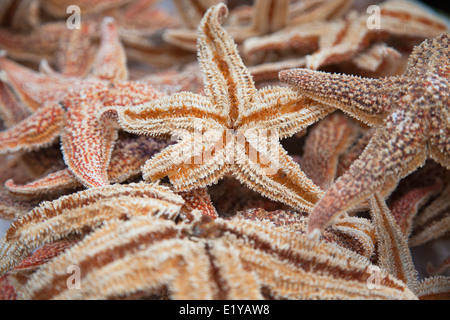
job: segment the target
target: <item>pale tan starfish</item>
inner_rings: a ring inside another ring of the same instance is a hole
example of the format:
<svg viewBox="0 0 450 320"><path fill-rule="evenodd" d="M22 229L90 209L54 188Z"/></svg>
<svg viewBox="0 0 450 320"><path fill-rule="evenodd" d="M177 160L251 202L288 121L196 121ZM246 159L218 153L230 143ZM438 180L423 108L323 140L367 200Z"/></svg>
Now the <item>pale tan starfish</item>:
<svg viewBox="0 0 450 320"><path fill-rule="evenodd" d="M383 185L394 183L423 165L427 158L431 158L450 170L450 139L449 110L450 38L447 33L425 42L415 48L410 58L406 72L402 76L379 79L370 79L344 75L332 74L304 69L296 69L280 72L282 81L295 85L302 94L324 104L334 106L370 125L378 128L363 153L326 193L317 204L311 214L308 232L316 234L342 213L358 204Z"/></svg>
<svg viewBox="0 0 450 320"><path fill-rule="evenodd" d="M403 283L384 271L379 272L380 286L377 290L370 290L367 284L374 266L364 257L333 243L313 243L289 228L277 227L267 221L252 221L241 218L226 221L220 218L213 220L205 216L197 216L194 211L191 216L180 224L150 216L132 218L128 221L115 220L98 229L74 246L43 266L31 276L28 282L17 289L18 299L115 299L145 297L204 300L209 299L377 299L418 299ZM77 265L81 268L80 280L83 285L79 290L69 290L66 285L67 275L62 272L69 265Z"/></svg>
<svg viewBox="0 0 450 320"><path fill-rule="evenodd" d="M332 108L314 104L289 88L277 87L270 87L257 90L250 75L239 56L233 40L220 25L220 21L227 12L227 6L220 4L208 10L199 27L199 59L204 77L206 97L187 92L176 94L153 102L131 107L125 106L106 108L103 113L115 115L123 129L129 132L156 136L160 135L175 134L181 138L178 143L167 148L147 162L142 168L144 179L156 180L168 176L177 191L186 191L206 186L215 183L229 172L249 187L274 200L283 202L299 209L310 209L322 192L311 180L307 178L279 143L279 139L291 136L331 112Z"/></svg>
<svg viewBox="0 0 450 320"><path fill-rule="evenodd" d="M53 201L44 202L17 220L11 225L6 234L0 241L0 274L3 274L20 263L31 251L43 245L64 239L76 235L84 235L109 221L118 220L127 220L134 216L148 216L154 214L173 219L177 217L184 202L182 198L173 193L168 187L140 182L123 185L118 184L84 190L73 194L61 197Z"/></svg>
<svg viewBox="0 0 450 320"><path fill-rule="evenodd" d="M328 65L348 62L354 66L358 72L386 73L392 69L394 75L399 63L402 54L394 48L411 47L410 45L405 45L405 39L416 43L425 39L435 37L448 30L446 23L435 14L431 14L414 4L406 1L387 1L379 5L379 17L380 25L374 28L369 23L374 19L373 15L365 12L359 13L352 11L344 18L327 21L318 21L297 27L286 28L272 34L248 39L243 43L242 50L244 57L251 60L254 55L268 55L274 52L278 52L276 61L253 66L250 71L259 79L269 79L281 69L302 68L318 69ZM386 65L390 67L386 70L380 70L381 66L385 69ZM389 42L389 47L384 41ZM285 56L280 60L280 55Z"/></svg>

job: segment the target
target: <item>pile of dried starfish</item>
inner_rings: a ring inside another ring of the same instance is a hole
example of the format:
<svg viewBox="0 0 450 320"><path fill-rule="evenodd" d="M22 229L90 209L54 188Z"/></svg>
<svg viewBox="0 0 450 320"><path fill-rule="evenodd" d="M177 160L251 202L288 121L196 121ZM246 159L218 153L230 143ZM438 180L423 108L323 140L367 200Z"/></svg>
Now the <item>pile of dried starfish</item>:
<svg viewBox="0 0 450 320"><path fill-rule="evenodd" d="M450 299L449 258L428 269L430 275L420 280L409 249L450 236L450 36L444 22L411 2L393 0L374 3L380 24L375 29L367 27L373 16L367 11L370 1L332 0L261 0L238 2L172 0L178 16L154 0L25 0L0 2L0 162L0 218L14 221L0 241L0 299ZM75 3L81 11L81 28L68 29L66 8Z"/></svg>

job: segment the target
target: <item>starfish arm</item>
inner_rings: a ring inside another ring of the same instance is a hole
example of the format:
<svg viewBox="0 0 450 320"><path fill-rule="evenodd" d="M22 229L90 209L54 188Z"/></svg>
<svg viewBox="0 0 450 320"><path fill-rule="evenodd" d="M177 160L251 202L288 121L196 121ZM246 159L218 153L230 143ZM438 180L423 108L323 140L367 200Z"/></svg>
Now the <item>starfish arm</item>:
<svg viewBox="0 0 450 320"><path fill-rule="evenodd" d="M133 216L143 215L147 217L151 214L172 218L177 215L184 201L181 197L175 194L165 187L143 183L105 186L100 188L88 189L66 196L61 197L56 200L43 202L37 207L13 223L8 230L6 235L0 240L0 275L16 265L34 249L46 244L54 242L75 234L83 235L93 228L99 227L107 221L125 219L129 219Z"/></svg>
<svg viewBox="0 0 450 320"><path fill-rule="evenodd" d="M217 4L218 0L203 0L199 1L195 0L174 0L173 2L177 11L178 12L183 23L187 27L192 28L196 28L201 20L207 9L213 5Z"/></svg>
<svg viewBox="0 0 450 320"><path fill-rule="evenodd" d="M111 154L111 158L108 170L108 175L110 183L120 183L141 174L141 168L149 158L157 154L169 144L165 142L160 142L144 136L138 136L140 137L120 138L117 142L114 149Z"/></svg>
<svg viewBox="0 0 450 320"><path fill-rule="evenodd" d="M230 169L226 164L230 162L226 156L233 153L233 143L228 143L224 146L223 144L225 131L213 130L210 134L206 134L201 137L206 148L198 148L195 146L203 146L195 140L195 136L190 136L186 137L176 144L165 149L147 162L142 169L144 179L153 181L161 178L165 176L169 177L176 191L187 191L194 188L204 187L212 184L218 181Z"/></svg>
<svg viewBox="0 0 450 320"><path fill-rule="evenodd" d="M220 108L219 112L224 115L228 116L231 124L235 122L241 112L249 106L252 98L256 94L256 89L252 77L240 58L236 45L231 37L221 26L221 19L227 14L228 10L226 6L222 3L208 9L199 27L198 43L199 61L204 76L205 90L206 95L210 98L214 108Z"/></svg>
<svg viewBox="0 0 450 320"><path fill-rule="evenodd" d="M388 80L380 79L368 79L347 75L333 74L305 69L292 69L279 72L279 76L281 80L294 86L305 96L317 101L325 105L337 108L370 125L376 126L382 123L389 108L388 104L383 101L386 89L382 89Z"/></svg>
<svg viewBox="0 0 450 320"><path fill-rule="evenodd" d="M410 235L413 227L414 220L418 213L421 206L427 202L430 198L438 193L442 188L442 181L439 179L435 179L430 183L425 183L425 185L414 188L392 203L391 213L400 229L407 238Z"/></svg>
<svg viewBox="0 0 450 320"><path fill-rule="evenodd" d="M0 154L10 152L16 152L24 150L31 150L40 148L50 144L59 136L65 122L65 110L58 104L50 103L38 110L29 117L10 128L0 133Z"/></svg>
<svg viewBox="0 0 450 320"><path fill-rule="evenodd" d="M269 87L260 90L258 97L251 107L241 113L236 123L243 130L255 128L261 128L270 131L275 130L279 133L280 139L289 137L324 117L335 109L329 107L323 106L309 98L305 98L295 90L289 88L277 87Z"/></svg>
<svg viewBox="0 0 450 320"><path fill-rule="evenodd" d="M107 80L113 83L120 81L127 80L128 76L126 64L126 57L124 49L120 41L116 24L114 19L110 17L105 17L101 25L101 43L94 62L94 67L91 73L91 76L103 80Z"/></svg>
<svg viewBox="0 0 450 320"><path fill-rule="evenodd" d="M81 185L79 183L69 169L59 170L48 175L43 178L33 181L24 185L18 185L14 183L12 179L5 181L5 188L13 193L31 195L35 195L41 193L48 193L56 191L58 192L62 190L72 189Z"/></svg>
<svg viewBox="0 0 450 320"><path fill-rule="evenodd" d="M406 237L400 229L382 197L377 192L370 198L371 210L371 214L376 230L378 240L379 260L380 267L387 271L398 279L404 282L412 292L417 292L418 284L418 274L414 266Z"/></svg>
<svg viewBox="0 0 450 320"><path fill-rule="evenodd" d="M324 190L327 190L335 180L336 176L339 158L347 149L354 140L358 130L355 127L347 117L341 114L331 114L316 125L306 138L304 148L304 155L301 161L301 166L306 175L311 178L314 182Z"/></svg>
<svg viewBox="0 0 450 320"><path fill-rule="evenodd" d="M69 108L67 115L67 124L61 135L61 144L65 163L71 171L84 186L91 187L98 187L109 183L107 172L108 167L112 150L117 137L117 131L111 119L104 119L101 121L97 118L95 112L92 112L92 108L97 109L101 108L100 102L93 106L82 100L79 108Z"/></svg>
<svg viewBox="0 0 450 320"><path fill-rule="evenodd" d="M252 18L252 29L255 34L264 34L271 33L278 30L282 29L289 23L289 18L290 0L257 0L254 5L253 13Z"/></svg>
<svg viewBox="0 0 450 320"><path fill-rule="evenodd" d="M19 97L22 102L29 108L29 111L35 111L50 99L60 96L77 82L76 78L68 77L55 73L48 75L42 74L20 65L3 57L0 57L0 69L6 75L4 81L10 86Z"/></svg>
<svg viewBox="0 0 450 320"><path fill-rule="evenodd" d="M69 31L65 22L53 22L51 23L47 23L37 27L37 28L28 34L13 32L6 28L0 28L0 48L6 50L10 56L16 59L38 63L43 59L47 59L51 60L55 51L58 49L59 42Z"/></svg>
<svg viewBox="0 0 450 320"><path fill-rule="evenodd" d="M438 197L421 212L414 221L413 231L410 240L410 245L415 246L422 245L432 240L440 238L446 235L450 232L450 205L448 200L450 196L450 186L447 186Z"/></svg>
<svg viewBox="0 0 450 320"><path fill-rule="evenodd" d="M361 156L352 165L347 172L336 181L319 201L311 213L308 226L308 234L315 232L316 235L340 215L358 204L373 192L378 191L388 184L401 178L410 173L426 161L426 144L419 124L415 121L417 116L411 113L398 111L392 114L387 120L386 129L379 129L371 140Z"/></svg>
<svg viewBox="0 0 450 320"><path fill-rule="evenodd" d="M236 171L233 173L239 180L250 188L267 197L273 200L282 202L300 210L310 210L318 200L322 194L322 190L311 181L301 170L299 166L287 153L278 142L274 143L268 140L265 149L259 138L252 138L247 131L245 139L245 147L239 142L236 148Z"/></svg>
<svg viewBox="0 0 450 320"><path fill-rule="evenodd" d="M62 75L85 78L89 73L93 65L97 50L97 46L92 36L93 30L96 23L84 22L80 29L73 30L70 36L61 40L60 48L56 54L56 64ZM43 71L40 64L40 71Z"/></svg>
<svg viewBox="0 0 450 320"><path fill-rule="evenodd" d="M17 197L12 194L6 190L0 190L0 219L6 220L13 221L22 216L26 214L44 200L46 200L41 197L36 199L30 199L26 197Z"/></svg>
<svg viewBox="0 0 450 320"><path fill-rule="evenodd" d="M440 110L436 111L440 113L439 117L433 116L431 120L430 137L429 147L430 151L430 157L434 160L439 163L444 167L450 170L450 111L448 107L450 104L450 99L448 99L448 92L447 94L447 101L442 101L443 105ZM447 103L447 109L443 106Z"/></svg>
<svg viewBox="0 0 450 320"><path fill-rule="evenodd" d="M162 135L169 135L181 129L192 131L204 129L205 130L219 128L226 123L226 119L214 110L211 103L205 97L187 92L182 92L147 103L135 106L121 106L108 108L104 108L102 114L113 114L117 119L122 129L132 133L157 136Z"/></svg>
<svg viewBox="0 0 450 320"><path fill-rule="evenodd" d="M208 216L212 218L217 218L218 214L212 202L209 194L207 188L199 188L188 191L178 193L183 199L185 201L184 208L188 213L193 210L198 210L202 212L202 214Z"/></svg>

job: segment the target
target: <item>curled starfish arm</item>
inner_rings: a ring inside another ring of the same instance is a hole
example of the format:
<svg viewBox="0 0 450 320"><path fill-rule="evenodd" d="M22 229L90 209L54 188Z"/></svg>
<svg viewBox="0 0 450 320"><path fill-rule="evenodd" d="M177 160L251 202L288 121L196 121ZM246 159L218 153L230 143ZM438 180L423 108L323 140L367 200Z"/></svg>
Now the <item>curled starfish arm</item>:
<svg viewBox="0 0 450 320"><path fill-rule="evenodd" d="M188 213L193 210L197 210L201 211L201 213L214 219L218 217L218 214L212 202L209 194L207 188L199 188L188 191L177 193L184 199L185 203L183 209L187 211Z"/></svg>
<svg viewBox="0 0 450 320"><path fill-rule="evenodd" d="M255 141L247 136L247 141L244 148L239 146L236 150L236 164L237 170L233 173L239 180L250 188L267 197L274 200L283 202L295 208L309 211L322 195L323 191L310 180L301 170L299 166L287 153L279 144L272 144L268 143L266 150L261 149Z"/></svg>
<svg viewBox="0 0 450 320"><path fill-rule="evenodd" d="M294 86L301 94L325 105L337 108L366 123L372 126L380 125L386 116L386 111L390 111L387 103L383 103L383 99L386 89L383 89L387 80L381 79L370 79L347 75L333 74L305 69L292 69L279 72L280 80Z"/></svg>
<svg viewBox="0 0 450 320"><path fill-rule="evenodd" d="M59 191L67 189L71 189L80 185L77 180L70 170L64 169L52 173L42 178L23 185L16 185L12 179L5 181L5 188L11 192L19 194L24 194L35 195L41 193L49 193L53 191Z"/></svg>
<svg viewBox="0 0 450 320"><path fill-rule="evenodd" d="M48 103L33 114L7 130L0 132L0 154L19 151L36 149L51 144L59 135L65 122L65 110L57 103Z"/></svg>
<svg viewBox="0 0 450 320"><path fill-rule="evenodd" d="M304 97L295 90L289 88L277 87L269 87L260 90L257 100L254 105L239 116L237 123L241 125L241 129L244 130L255 128L263 128L268 131L275 130L279 132L280 139L289 137L312 124L325 116L335 109L325 106Z"/></svg>
<svg viewBox="0 0 450 320"><path fill-rule="evenodd" d="M425 139L421 133L421 128L415 120L416 116L410 113L400 111L391 115L387 120L387 128L379 129L371 140L361 156L352 165L347 172L336 181L319 201L311 213L308 225L308 232L317 234L343 213L358 204L375 191L382 191L385 185L390 185L423 164L426 159Z"/></svg>

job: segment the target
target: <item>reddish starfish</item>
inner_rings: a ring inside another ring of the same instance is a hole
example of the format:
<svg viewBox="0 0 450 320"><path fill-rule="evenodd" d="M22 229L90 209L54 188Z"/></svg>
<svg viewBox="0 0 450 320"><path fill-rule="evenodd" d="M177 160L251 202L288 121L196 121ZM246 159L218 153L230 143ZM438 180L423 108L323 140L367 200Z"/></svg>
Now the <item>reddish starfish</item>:
<svg viewBox="0 0 450 320"><path fill-rule="evenodd" d="M296 69L280 72L280 79L296 86L302 94L326 105L334 106L377 128L376 132L363 153L326 193L317 204L311 213L308 230L310 234L317 234L339 215L355 206L387 183L394 182L412 172L424 164L427 157L431 158L450 170L450 134L449 113L450 97L449 93L450 55L450 38L447 33L425 42L415 48L409 60L406 72L402 76L379 79L371 79L313 71L305 69Z"/></svg>
<svg viewBox="0 0 450 320"><path fill-rule="evenodd" d="M54 74L42 75L35 75L30 79L40 81L31 83L23 81L24 74L14 73L14 64L3 58L2 65L9 82L28 105L34 105L36 112L26 119L5 131L0 133L0 153L26 151L43 147L53 142L57 137L61 136L62 148L65 162L73 175L84 185L88 187L95 187L108 184L108 177L107 170L111 155L111 151L117 136L117 130L112 121L101 120L97 119L97 113L104 105L134 105L146 102L160 96L157 92L148 86L137 82L119 82L127 79L126 60L123 48L119 41L114 19L105 18L102 27L102 39L93 70L86 80ZM34 74L29 70L27 74Z"/></svg>

